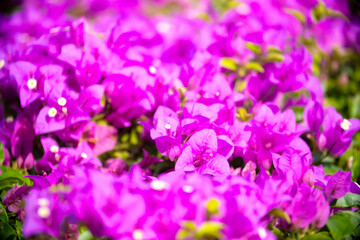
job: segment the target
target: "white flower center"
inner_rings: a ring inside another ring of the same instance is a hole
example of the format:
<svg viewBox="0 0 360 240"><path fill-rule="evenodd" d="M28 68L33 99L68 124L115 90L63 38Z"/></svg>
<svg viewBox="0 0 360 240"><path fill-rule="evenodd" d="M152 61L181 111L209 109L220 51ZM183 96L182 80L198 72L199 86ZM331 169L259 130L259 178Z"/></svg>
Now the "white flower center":
<svg viewBox="0 0 360 240"><path fill-rule="evenodd" d="M37 212L40 217L42 218L46 218L50 216L50 210L48 206L49 206L49 200L46 198L39 198L38 201L39 206L40 206Z"/></svg>
<svg viewBox="0 0 360 240"><path fill-rule="evenodd" d="M6 119L6 120L8 123L12 123L14 120L15 119L11 116L8 116Z"/></svg>
<svg viewBox="0 0 360 240"><path fill-rule="evenodd" d="M137 229L133 231L132 237L136 240L142 240L143 238L143 234L142 230L138 229Z"/></svg>
<svg viewBox="0 0 360 240"><path fill-rule="evenodd" d="M49 200L46 198L39 198L38 200L38 204L42 207L47 207L49 204Z"/></svg>
<svg viewBox="0 0 360 240"><path fill-rule="evenodd" d="M169 130L171 129L171 125L169 124L165 124L165 128Z"/></svg>
<svg viewBox="0 0 360 240"><path fill-rule="evenodd" d="M220 96L220 92L216 92L216 94L215 94L217 97Z"/></svg>
<svg viewBox="0 0 360 240"><path fill-rule="evenodd" d="M343 130L349 130L351 125L351 123L346 119L344 119L341 123L340 125Z"/></svg>
<svg viewBox="0 0 360 240"><path fill-rule="evenodd" d="M262 227L258 229L258 233L260 238L263 239L265 239L267 236L266 230Z"/></svg>
<svg viewBox="0 0 360 240"><path fill-rule="evenodd" d="M55 145L53 145L50 147L50 151L54 153L57 153L59 151L59 147Z"/></svg>
<svg viewBox="0 0 360 240"><path fill-rule="evenodd" d="M170 31L171 27L171 25L169 23L165 22L159 22L156 26L157 31L161 33L168 33Z"/></svg>
<svg viewBox="0 0 360 240"><path fill-rule="evenodd" d="M0 62L0 69L2 69L3 68L5 64L5 60L3 59L1 59Z"/></svg>
<svg viewBox="0 0 360 240"><path fill-rule="evenodd" d="M158 71L157 70L154 66L150 66L149 68L149 72L153 74L154 74Z"/></svg>
<svg viewBox="0 0 360 240"><path fill-rule="evenodd" d="M37 80L33 78L30 78L27 82L27 87L31 90L35 89L37 86Z"/></svg>
<svg viewBox="0 0 360 240"><path fill-rule="evenodd" d="M62 107L62 112L66 115L68 113L67 109L68 111L67 107Z"/></svg>
<svg viewBox="0 0 360 240"><path fill-rule="evenodd" d="M51 117L55 117L57 113L57 112L56 108L52 107L48 110L48 116Z"/></svg>
<svg viewBox="0 0 360 240"><path fill-rule="evenodd" d="M81 155L81 157L85 159L89 157L88 156L86 153L82 152Z"/></svg>
<svg viewBox="0 0 360 240"><path fill-rule="evenodd" d="M46 206L41 206L38 210L37 212L40 217L42 218L46 218L50 216L50 209Z"/></svg>
<svg viewBox="0 0 360 240"><path fill-rule="evenodd" d="M191 193L195 190L194 189L192 186L188 185L184 185L182 188L183 191L187 193Z"/></svg>
<svg viewBox="0 0 360 240"><path fill-rule="evenodd" d="M266 143L265 146L268 150L269 149L272 147L272 143Z"/></svg>
<svg viewBox="0 0 360 240"><path fill-rule="evenodd" d="M165 189L167 185L167 183L163 181L159 180L155 180L151 182L151 187L152 189L160 191Z"/></svg>
<svg viewBox="0 0 360 240"><path fill-rule="evenodd" d="M66 105L67 101L64 97L60 97L60 99L59 97L57 101L59 105L63 107L64 106Z"/></svg>

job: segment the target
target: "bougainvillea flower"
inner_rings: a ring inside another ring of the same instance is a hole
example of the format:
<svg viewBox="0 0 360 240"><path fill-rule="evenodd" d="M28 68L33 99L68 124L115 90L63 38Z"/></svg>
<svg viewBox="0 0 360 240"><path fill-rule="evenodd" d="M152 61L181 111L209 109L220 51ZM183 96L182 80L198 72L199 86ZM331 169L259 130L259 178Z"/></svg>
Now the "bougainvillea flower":
<svg viewBox="0 0 360 240"><path fill-rule="evenodd" d="M304 110L304 121L308 128L316 132L317 131L319 131L319 129L322 124L324 117L324 112L322 107L318 102L314 101L309 101L306 106Z"/></svg>
<svg viewBox="0 0 360 240"><path fill-rule="evenodd" d="M328 177L328 178L326 186L324 190L327 198L335 198L337 199L343 197L348 192L349 192L351 184L351 172L342 172L341 169L338 172L331 176L325 176Z"/></svg>
<svg viewBox="0 0 360 240"><path fill-rule="evenodd" d="M304 172L307 167L304 162L304 158L300 155L293 149L292 148L288 148L280 155L274 153L273 156L273 160L274 166L278 173L283 176L287 178L289 182L295 181L296 182L302 179Z"/></svg>
<svg viewBox="0 0 360 240"><path fill-rule="evenodd" d="M82 140L86 141L93 150L94 155L97 156L113 149L116 143L117 139L117 133L118 133L117 129L111 126L104 124L97 124L94 122L90 122L83 128L82 133L81 140Z"/></svg>
<svg viewBox="0 0 360 240"><path fill-rule="evenodd" d="M31 188L31 187L24 185L20 186L16 184L3 196L2 201L9 211L16 213L20 220L24 220L24 213L25 215L24 206L24 202L23 198L30 192Z"/></svg>
<svg viewBox="0 0 360 240"><path fill-rule="evenodd" d="M69 93L65 94L61 93L61 89L57 91L53 91L48 100L48 105L43 107L40 111L37 117L35 125L35 130L36 134L42 134L46 133L59 131L71 126L80 122L87 122L90 120L90 116L77 104Z"/></svg>
<svg viewBox="0 0 360 240"><path fill-rule="evenodd" d="M168 157L172 160L179 156L181 147L181 128L179 120L177 114L172 110L166 107L160 106L156 111L153 118L153 123L154 129L153 127L150 131L151 138L156 141L155 142L161 154Z"/></svg>
<svg viewBox="0 0 360 240"><path fill-rule="evenodd" d="M18 86L21 105L24 108L37 99L41 97L47 97L53 88L57 83L64 82L66 78L62 74L62 67L55 65L49 65L43 66L39 68L37 66L28 62L20 61L13 64L9 67L11 76L14 76Z"/></svg>
<svg viewBox="0 0 360 240"><path fill-rule="evenodd" d="M118 127L127 127L131 125L131 120L139 117L147 110L151 110L151 102L148 97L145 91L137 87L133 81L129 78L125 76L121 75L113 75L108 77L105 81L105 87L107 95L112 99L111 103L112 111L107 117L108 121Z"/></svg>
<svg viewBox="0 0 360 240"><path fill-rule="evenodd" d="M216 134L214 130L208 129L203 129L190 137L186 144L184 149L178 159L175 166L175 170L193 171L197 169L197 171L213 175L230 173L230 168L228 163L225 157L217 153L218 149L218 142Z"/></svg>
<svg viewBox="0 0 360 240"><path fill-rule="evenodd" d="M34 234L39 233L44 233L59 237L64 232L61 231L62 227L66 222L66 217L72 212L67 202L63 201L61 197L57 194L52 194L45 190L41 190L33 189L30 193L26 198L25 212L27 212L26 219L25 223L23 227L23 232L25 236L29 237Z"/></svg>
<svg viewBox="0 0 360 240"><path fill-rule="evenodd" d="M346 151L350 145L352 136L360 129L360 119L348 119L350 120L345 119L338 113L337 113L335 109L331 107L328 107L325 114L325 118L323 124L323 134L326 140L326 148L333 154L340 155Z"/></svg>

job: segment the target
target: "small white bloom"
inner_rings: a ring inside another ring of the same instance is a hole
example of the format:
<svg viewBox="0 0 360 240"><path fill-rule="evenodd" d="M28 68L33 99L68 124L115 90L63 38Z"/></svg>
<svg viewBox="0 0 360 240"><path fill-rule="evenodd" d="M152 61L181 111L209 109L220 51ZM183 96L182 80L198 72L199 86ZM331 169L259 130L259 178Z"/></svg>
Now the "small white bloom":
<svg viewBox="0 0 360 240"><path fill-rule="evenodd" d="M59 147L57 145L53 145L50 147L50 151L54 153L57 153L59 151Z"/></svg>
<svg viewBox="0 0 360 240"><path fill-rule="evenodd" d="M1 59L0 62L0 69L2 69L3 68L5 64L5 60L3 59Z"/></svg>
<svg viewBox="0 0 360 240"><path fill-rule="evenodd" d="M159 22L158 24L157 22L156 28L159 33L168 33L170 31L171 27L171 25L169 23L165 22Z"/></svg>
<svg viewBox="0 0 360 240"><path fill-rule="evenodd" d="M48 110L48 116L51 117L55 117L57 113L57 112L56 108L52 107Z"/></svg>
<svg viewBox="0 0 360 240"><path fill-rule="evenodd" d="M182 188L183 191L187 193L191 193L195 190L194 189L192 186L188 185L184 185Z"/></svg>
<svg viewBox="0 0 360 240"><path fill-rule="evenodd" d="M62 109L61 109L64 114L67 115L68 112L67 109L68 111L67 107L62 107Z"/></svg>
<svg viewBox="0 0 360 240"><path fill-rule="evenodd" d="M49 200L46 198L39 198L38 200L38 204L42 207L46 207L49 206Z"/></svg>
<svg viewBox="0 0 360 240"><path fill-rule="evenodd" d="M37 212L40 217L43 218L48 218L50 215L50 209L46 206L41 206L38 210Z"/></svg>
<svg viewBox="0 0 360 240"><path fill-rule="evenodd" d="M12 116L8 116L6 119L7 122L10 123L14 121L14 118Z"/></svg>
<svg viewBox="0 0 360 240"><path fill-rule="evenodd" d="M150 66L149 68L149 72L153 74L154 74L158 71L157 70L154 66Z"/></svg>
<svg viewBox="0 0 360 240"><path fill-rule="evenodd" d="M60 97L60 99L59 97L57 101L59 105L63 107L64 106L66 105L67 101L64 97Z"/></svg>
<svg viewBox="0 0 360 240"><path fill-rule="evenodd" d="M346 119L344 119L341 123L340 125L343 130L349 130L351 125L351 123Z"/></svg>
<svg viewBox="0 0 360 240"><path fill-rule="evenodd" d="M152 189L160 191L165 189L167 187L167 183L163 181L159 180L155 180L150 183L152 184L150 184Z"/></svg>
<svg viewBox="0 0 360 240"><path fill-rule="evenodd" d="M263 239L265 239L267 236L266 230L262 227L258 229L258 233L260 238Z"/></svg>
<svg viewBox="0 0 360 240"><path fill-rule="evenodd" d="M37 86L37 80L33 78L30 78L27 82L27 87L31 90L35 89Z"/></svg>
<svg viewBox="0 0 360 240"><path fill-rule="evenodd" d="M137 229L135 230L134 230L132 235L135 240L142 240L143 238L143 234L142 230L138 229Z"/></svg>

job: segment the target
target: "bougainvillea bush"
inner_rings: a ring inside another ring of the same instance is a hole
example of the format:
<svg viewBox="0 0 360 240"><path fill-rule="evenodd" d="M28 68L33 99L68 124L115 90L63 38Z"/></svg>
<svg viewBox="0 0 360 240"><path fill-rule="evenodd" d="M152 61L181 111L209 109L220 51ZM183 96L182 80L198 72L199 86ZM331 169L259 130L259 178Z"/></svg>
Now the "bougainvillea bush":
<svg viewBox="0 0 360 240"><path fill-rule="evenodd" d="M4 8L0 18L0 140L2 144L0 154L1 171L0 180L0 239L6 239L170 239L353 239L360 237L360 177L360 87L360 28L356 1L328 0L100 0L25 0L1 4Z"/></svg>

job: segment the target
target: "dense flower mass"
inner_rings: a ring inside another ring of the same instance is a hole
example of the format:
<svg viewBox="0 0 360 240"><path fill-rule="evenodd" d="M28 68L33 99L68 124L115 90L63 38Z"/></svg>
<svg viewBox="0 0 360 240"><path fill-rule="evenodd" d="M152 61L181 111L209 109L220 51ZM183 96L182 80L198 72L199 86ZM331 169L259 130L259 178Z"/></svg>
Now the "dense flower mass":
<svg viewBox="0 0 360 240"><path fill-rule="evenodd" d="M333 69L345 68L338 78L346 85L353 74L355 78L359 76L360 70L342 59L360 56L360 26L346 1L324 0L199 0L92 0L70 1L23 0L16 8L0 15L0 140L2 147L0 185L0 239L38 238L85 239L99 238L147 240L158 239L334 239L360 237L360 188L358 184L360 173L360 141L356 134L360 129L360 109L354 103L350 114L332 107L328 91Z"/></svg>

